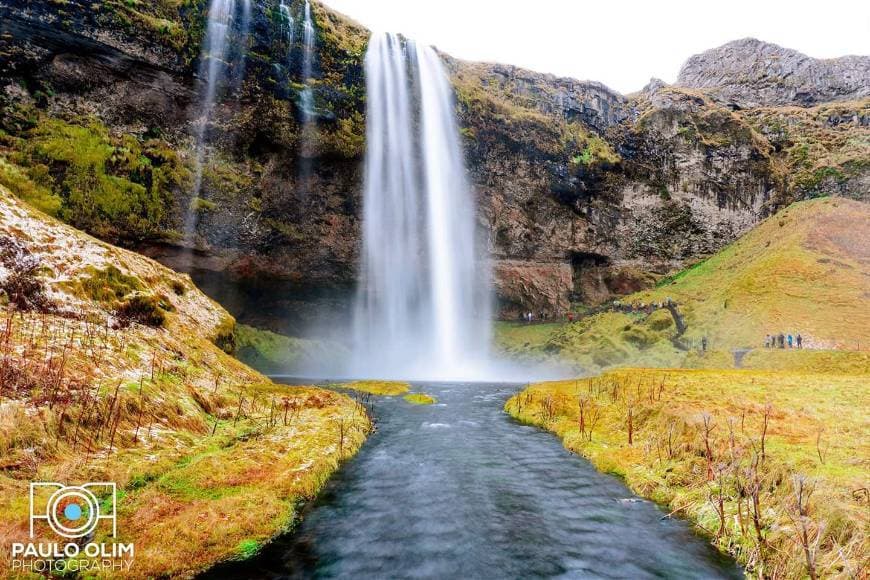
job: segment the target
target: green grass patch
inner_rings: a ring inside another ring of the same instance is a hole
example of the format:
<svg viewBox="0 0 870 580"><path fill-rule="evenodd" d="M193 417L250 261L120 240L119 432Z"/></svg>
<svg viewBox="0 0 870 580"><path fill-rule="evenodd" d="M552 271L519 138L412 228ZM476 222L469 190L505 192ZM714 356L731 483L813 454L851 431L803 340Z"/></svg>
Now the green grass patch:
<svg viewBox="0 0 870 580"><path fill-rule="evenodd" d="M390 381L362 380L343 384L340 385L341 387L375 395L388 396L396 396L406 393L410 390L410 386L407 382Z"/></svg>
<svg viewBox="0 0 870 580"><path fill-rule="evenodd" d="M424 393L414 393L410 394L406 394L403 398L406 402L417 405L430 405L436 403L437 399L434 397Z"/></svg>

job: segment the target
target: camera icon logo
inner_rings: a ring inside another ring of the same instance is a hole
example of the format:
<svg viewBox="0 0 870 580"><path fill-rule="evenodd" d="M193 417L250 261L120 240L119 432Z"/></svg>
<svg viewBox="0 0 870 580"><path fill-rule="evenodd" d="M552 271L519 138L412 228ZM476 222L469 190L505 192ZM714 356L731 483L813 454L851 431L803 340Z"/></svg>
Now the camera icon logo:
<svg viewBox="0 0 870 580"><path fill-rule="evenodd" d="M89 535L95 530L101 521L111 521L112 537L116 537L117 525L116 512L117 492L115 483L103 482L94 482L76 486L68 486L53 482L32 482L30 486L30 537L35 538L35 526L39 520L45 520L53 531L64 538L75 539ZM101 504L98 495L106 497Z"/></svg>

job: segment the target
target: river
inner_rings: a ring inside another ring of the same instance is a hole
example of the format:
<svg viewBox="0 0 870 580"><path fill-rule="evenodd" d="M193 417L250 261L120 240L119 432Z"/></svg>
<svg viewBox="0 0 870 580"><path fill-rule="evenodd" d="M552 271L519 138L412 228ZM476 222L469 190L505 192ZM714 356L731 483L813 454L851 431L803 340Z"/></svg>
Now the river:
<svg viewBox="0 0 870 580"><path fill-rule="evenodd" d="M327 485L320 497L305 510L303 521L295 531L278 539L249 561L222 565L203 576L209 578L520 578L547 577L584 578L741 578L741 570L691 531L687 523L666 517L657 505L634 496L619 479L597 472L587 461L567 451L553 434L518 423L502 411L503 404L520 386L500 384L415 384L414 391L437 396L436 405L415 406L400 398L373 397L377 429L354 458L345 464Z"/></svg>

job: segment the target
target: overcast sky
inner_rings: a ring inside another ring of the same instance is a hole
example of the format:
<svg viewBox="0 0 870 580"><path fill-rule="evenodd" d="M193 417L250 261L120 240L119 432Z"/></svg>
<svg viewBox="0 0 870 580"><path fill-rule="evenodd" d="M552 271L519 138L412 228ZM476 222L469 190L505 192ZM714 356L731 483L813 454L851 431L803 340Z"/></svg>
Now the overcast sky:
<svg viewBox="0 0 870 580"><path fill-rule="evenodd" d="M458 58L509 63L535 70L586 80L596 80L624 93L639 90L654 76L673 83L681 65L689 56L728 41L749 36L797 49L813 57L825 58L851 54L870 55L870 1L845 0L785 1L747 0L694 1L682 0L533 0L529 1L497 0L323 0L328 5L374 30L398 32L436 46Z"/></svg>

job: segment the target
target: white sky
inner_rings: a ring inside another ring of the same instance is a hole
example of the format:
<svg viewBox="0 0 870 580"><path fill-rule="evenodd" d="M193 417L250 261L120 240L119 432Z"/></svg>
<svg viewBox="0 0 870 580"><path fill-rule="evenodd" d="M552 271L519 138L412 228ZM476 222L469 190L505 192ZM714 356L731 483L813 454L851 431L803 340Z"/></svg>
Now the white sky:
<svg viewBox="0 0 870 580"><path fill-rule="evenodd" d="M539 71L586 80L597 80L623 93L639 90L654 76L673 83L683 62L691 55L736 39L750 36L799 50L813 57L826 58L850 54L870 55L870 1L854 0L721 0L713 2L681 0L532 0L528 1L496 0L323 0L326 4L374 30L393 31L433 45L457 58L507 63Z"/></svg>

